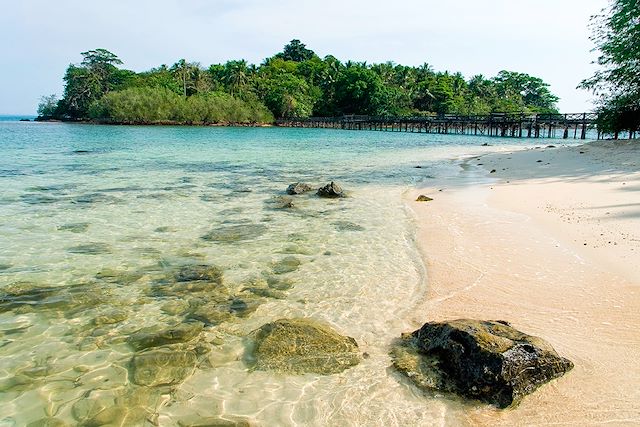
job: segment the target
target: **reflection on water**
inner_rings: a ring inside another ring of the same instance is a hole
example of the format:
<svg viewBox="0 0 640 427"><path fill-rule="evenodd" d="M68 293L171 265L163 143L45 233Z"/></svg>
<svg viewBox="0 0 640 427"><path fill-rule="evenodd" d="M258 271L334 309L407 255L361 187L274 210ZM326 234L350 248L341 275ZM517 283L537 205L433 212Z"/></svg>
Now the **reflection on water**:
<svg viewBox="0 0 640 427"><path fill-rule="evenodd" d="M444 158L467 149L461 143L480 145L482 141L421 135L286 129L240 129L109 127L76 125L1 123L0 185L6 190L0 197L0 374L0 425L344 425L390 425L452 423L460 405L422 396L389 370L388 344L403 331L413 329L402 318L424 291L423 269L413 243L411 225L400 196L409 185L456 172ZM327 322L341 333L355 338L366 357L356 366L336 375L288 375L252 370L245 362L249 333L264 324L285 317L309 317ZM319 199L313 192L289 197L284 192L290 182L306 181L317 187L336 179L349 191L350 198L334 200Z"/></svg>

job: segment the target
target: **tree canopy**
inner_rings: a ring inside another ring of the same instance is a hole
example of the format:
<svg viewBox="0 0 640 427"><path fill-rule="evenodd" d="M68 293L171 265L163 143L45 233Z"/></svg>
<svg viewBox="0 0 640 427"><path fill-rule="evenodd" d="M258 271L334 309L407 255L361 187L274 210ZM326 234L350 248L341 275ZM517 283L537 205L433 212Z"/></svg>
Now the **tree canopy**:
<svg viewBox="0 0 640 427"><path fill-rule="evenodd" d="M122 63L116 55L103 48L82 52L82 63L69 65L64 77L65 91L51 116L63 119L93 119L131 123L145 122L209 123L213 120L220 122L262 122L284 117L333 116L348 114L362 114L384 116L412 116L430 114L485 114L493 112L556 112L557 97L550 92L547 84L540 79L520 72L502 71L491 79L478 74L467 80L461 73L437 72L426 63L416 67L391 63L371 64L350 61L342 62L330 54L321 58L295 38L280 51L257 66L240 59L205 66L182 58L172 65L164 65L139 73L119 68ZM48 96L44 110L50 114L55 100Z"/></svg>
<svg viewBox="0 0 640 427"><path fill-rule="evenodd" d="M640 130L640 2L636 0L611 0L608 8L602 10L600 14L593 16L591 22L592 34L591 39L594 43L599 54L596 63L601 67L593 76L582 81L580 87L590 90L598 97L599 127L602 131L616 134L621 131L628 131L630 135Z"/></svg>

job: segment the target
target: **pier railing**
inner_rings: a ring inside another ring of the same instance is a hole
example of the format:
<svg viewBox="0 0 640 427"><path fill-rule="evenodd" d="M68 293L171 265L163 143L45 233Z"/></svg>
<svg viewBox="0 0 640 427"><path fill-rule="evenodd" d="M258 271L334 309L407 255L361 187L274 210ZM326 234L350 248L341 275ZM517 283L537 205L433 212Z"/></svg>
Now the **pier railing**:
<svg viewBox="0 0 640 427"><path fill-rule="evenodd" d="M493 113L485 115L457 115L451 114L429 115L413 117L397 117L354 115L348 115L337 117L286 118L277 120L276 125L286 127L331 128L350 130L395 131L449 134L463 134L510 137L546 138L575 138L586 139L587 129L594 128L598 117L596 113L547 114L531 113Z"/></svg>

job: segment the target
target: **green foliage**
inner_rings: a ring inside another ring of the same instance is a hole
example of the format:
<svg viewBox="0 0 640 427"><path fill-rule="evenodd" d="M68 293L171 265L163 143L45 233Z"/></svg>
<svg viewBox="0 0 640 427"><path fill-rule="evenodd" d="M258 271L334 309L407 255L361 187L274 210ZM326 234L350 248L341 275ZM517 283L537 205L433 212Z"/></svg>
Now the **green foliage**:
<svg viewBox="0 0 640 427"><path fill-rule="evenodd" d="M38 116L47 119L55 117L58 104L58 100L56 94L41 97L41 101L38 106L37 110Z"/></svg>
<svg viewBox="0 0 640 427"><path fill-rule="evenodd" d="M267 123L273 121L273 116L264 106L256 102L245 102L223 92L211 92L186 98L166 88L140 87L142 88L131 88L106 94L103 98L92 105L90 112L92 118L102 121L136 124L173 123L198 124L231 123Z"/></svg>
<svg viewBox="0 0 640 427"><path fill-rule="evenodd" d="M617 134L621 131L628 131L630 136L640 130L640 3L636 0L612 0L608 9L604 9L601 14L592 17L592 39L600 53L596 63L602 67L591 77L582 81L579 87L592 91L598 98L598 111L600 115L598 126L601 132Z"/></svg>
<svg viewBox="0 0 640 427"><path fill-rule="evenodd" d="M345 114L364 114L381 116L443 114L486 114L492 112L554 112L558 98L549 92L548 85L538 78L521 73L503 71L496 77L490 79L476 75L468 81L459 73L436 72L426 63L415 68L389 62L371 65L349 61L344 64L330 54L322 59L298 40L292 40L280 53L266 59L259 67L242 60L233 60L203 68L200 64L182 59L169 67L165 65L140 73L117 68L121 61L111 52L101 49L84 52L82 64L69 66L65 75L65 92L54 113L58 118L75 119L97 118L116 122L139 123L171 122L176 123L237 123L271 121L276 117L335 116Z"/></svg>
<svg viewBox="0 0 640 427"><path fill-rule="evenodd" d="M284 47L283 52L276 55L278 57L282 59L291 61L300 62L313 58L316 55L313 51L306 48L305 44L301 43L300 40L293 39Z"/></svg>

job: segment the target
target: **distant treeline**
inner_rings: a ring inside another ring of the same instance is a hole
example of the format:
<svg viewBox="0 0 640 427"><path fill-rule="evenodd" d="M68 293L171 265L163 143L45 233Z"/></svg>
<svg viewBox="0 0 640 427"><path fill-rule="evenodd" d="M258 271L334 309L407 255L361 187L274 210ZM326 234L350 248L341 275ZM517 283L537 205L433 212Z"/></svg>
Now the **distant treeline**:
<svg viewBox="0 0 640 427"><path fill-rule="evenodd" d="M257 66L242 60L234 60L204 68L198 63L181 60L171 66L164 65L141 73L119 68L122 63L117 56L104 48L83 52L83 61L78 65L69 65L64 76L65 86L63 98L59 100L54 95L43 98L38 110L39 117L66 120L94 120L106 122L146 124L160 123L203 124L223 123L234 124L256 124L273 122L275 118L321 116L340 116L346 114L361 114L381 116L415 116L446 113L461 114L487 114L493 112L557 112L556 105L558 98L549 91L548 84L540 79L523 73L502 71L492 78L476 75L467 80L461 73L436 72L427 64L417 67L398 65L393 63L371 64L348 61L344 63L329 54L322 59L298 40L292 40L283 50Z"/></svg>

